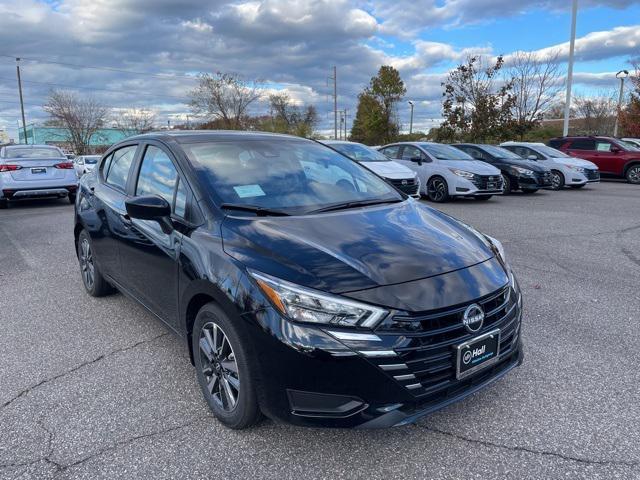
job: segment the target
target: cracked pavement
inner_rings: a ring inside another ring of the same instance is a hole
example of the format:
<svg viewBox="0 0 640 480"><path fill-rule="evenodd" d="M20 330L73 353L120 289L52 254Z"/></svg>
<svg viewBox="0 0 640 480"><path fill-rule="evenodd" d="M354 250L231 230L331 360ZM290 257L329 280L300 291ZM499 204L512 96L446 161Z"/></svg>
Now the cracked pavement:
<svg viewBox="0 0 640 480"><path fill-rule="evenodd" d="M184 345L158 321L122 294L94 300L83 292L72 242L72 207L63 201L25 203L0 212L0 405L0 479L196 478L232 476L242 478L489 478L640 478L640 403L637 398L640 381L639 325L636 313L640 310L640 188L620 182L605 182L579 191L545 192L492 199L488 202L458 201L438 207L502 241L522 286L525 303L524 336L526 348L525 364L490 388L407 427L378 431L312 430L265 421L253 430L240 432L226 430L213 419L201 397Z"/></svg>

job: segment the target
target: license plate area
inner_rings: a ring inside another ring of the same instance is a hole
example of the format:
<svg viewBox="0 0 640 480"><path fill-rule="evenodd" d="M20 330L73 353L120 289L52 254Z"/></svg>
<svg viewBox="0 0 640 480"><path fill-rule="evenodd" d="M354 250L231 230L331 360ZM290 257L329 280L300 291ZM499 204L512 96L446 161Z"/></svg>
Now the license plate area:
<svg viewBox="0 0 640 480"><path fill-rule="evenodd" d="M464 378L492 365L498 361L500 351L500 329L496 329L480 336L473 338L466 342L455 347L456 353L456 378L460 379Z"/></svg>
<svg viewBox="0 0 640 480"><path fill-rule="evenodd" d="M38 167L36 168L31 168L31 173L34 174L46 174L46 168L44 167Z"/></svg>
<svg viewBox="0 0 640 480"><path fill-rule="evenodd" d="M487 189L491 190L496 189L496 183L492 182L488 182L490 183L487 183Z"/></svg>

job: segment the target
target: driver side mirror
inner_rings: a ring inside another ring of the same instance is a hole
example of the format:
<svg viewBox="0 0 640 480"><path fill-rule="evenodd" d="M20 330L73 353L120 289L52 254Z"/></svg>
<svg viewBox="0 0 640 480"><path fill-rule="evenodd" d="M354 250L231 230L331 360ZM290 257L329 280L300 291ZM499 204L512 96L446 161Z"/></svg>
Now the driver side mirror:
<svg viewBox="0 0 640 480"><path fill-rule="evenodd" d="M413 162L417 163L418 165L422 165L423 161L423 158L419 156L415 157L410 158L410 161Z"/></svg>
<svg viewBox="0 0 640 480"><path fill-rule="evenodd" d="M528 160L537 161L538 159L536 155L528 155L527 158Z"/></svg>
<svg viewBox="0 0 640 480"><path fill-rule="evenodd" d="M616 154L622 151L622 149L620 147L612 145L610 150L612 154L613 153Z"/></svg>
<svg viewBox="0 0 640 480"><path fill-rule="evenodd" d="M175 229L170 219L171 207L169 203L163 198L157 195L142 195L126 200L125 203L126 210L129 217L142 220L152 220L158 222L162 230L165 234L169 234Z"/></svg>

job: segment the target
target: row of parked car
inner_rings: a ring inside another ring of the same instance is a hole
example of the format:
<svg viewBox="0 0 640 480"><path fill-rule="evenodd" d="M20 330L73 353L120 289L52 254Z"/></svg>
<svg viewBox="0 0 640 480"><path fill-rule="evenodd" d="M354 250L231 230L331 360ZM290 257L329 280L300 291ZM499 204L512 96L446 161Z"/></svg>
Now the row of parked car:
<svg viewBox="0 0 640 480"><path fill-rule="evenodd" d="M466 143L447 145L430 142L400 142L377 147L371 147L348 141L327 141L323 143L358 161L408 194L415 196L424 196L435 202L443 202L455 197L471 197L477 200L487 200L497 194L508 194L517 190L527 193L534 193L540 189L560 190L566 186L577 189L600 181L600 172L610 175L626 177L630 183L640 183L640 148L621 140L603 137L566 137L552 140L557 149L542 143L522 142L505 142L498 146Z"/></svg>

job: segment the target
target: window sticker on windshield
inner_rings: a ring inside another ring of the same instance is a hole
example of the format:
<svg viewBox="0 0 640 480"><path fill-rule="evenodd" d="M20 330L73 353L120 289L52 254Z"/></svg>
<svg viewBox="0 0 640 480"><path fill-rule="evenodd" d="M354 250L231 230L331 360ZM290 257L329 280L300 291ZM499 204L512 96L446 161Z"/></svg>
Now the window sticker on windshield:
<svg viewBox="0 0 640 480"><path fill-rule="evenodd" d="M255 184L251 185L235 186L233 187L237 195L241 198L265 196L265 194L260 185Z"/></svg>

